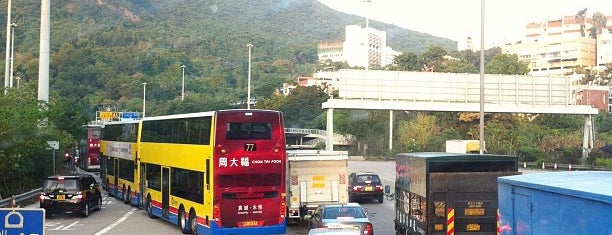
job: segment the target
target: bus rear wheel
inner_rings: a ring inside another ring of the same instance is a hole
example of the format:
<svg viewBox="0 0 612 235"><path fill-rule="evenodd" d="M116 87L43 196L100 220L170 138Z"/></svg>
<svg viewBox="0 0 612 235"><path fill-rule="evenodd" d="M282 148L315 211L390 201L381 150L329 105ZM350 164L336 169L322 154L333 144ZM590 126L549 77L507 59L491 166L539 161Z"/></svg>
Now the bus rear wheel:
<svg viewBox="0 0 612 235"><path fill-rule="evenodd" d="M198 229L197 231L198 226L197 219L197 215L194 209L193 208L190 210L189 217L189 229L191 230L190 232L197 235L198 233Z"/></svg>
<svg viewBox="0 0 612 235"><path fill-rule="evenodd" d="M125 197L126 199L125 203L128 204L130 204L131 206L132 196L131 187L128 187L127 193Z"/></svg>
<svg viewBox="0 0 612 235"><path fill-rule="evenodd" d="M153 219L155 219L156 218L152 211L152 204L150 195L148 196L147 197L146 204L146 208L148 216Z"/></svg>
<svg viewBox="0 0 612 235"><path fill-rule="evenodd" d="M190 228L187 226L188 222L185 213L184 207L182 205L179 210L178 217L178 225L181 229L181 232L184 234L189 234L191 233Z"/></svg>

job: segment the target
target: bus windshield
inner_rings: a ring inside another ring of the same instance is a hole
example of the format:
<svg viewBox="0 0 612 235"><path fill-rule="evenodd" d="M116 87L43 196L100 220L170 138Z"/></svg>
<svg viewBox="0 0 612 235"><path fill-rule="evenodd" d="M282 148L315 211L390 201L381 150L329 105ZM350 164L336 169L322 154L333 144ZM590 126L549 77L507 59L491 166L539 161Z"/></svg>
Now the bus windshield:
<svg viewBox="0 0 612 235"><path fill-rule="evenodd" d="M268 122L228 122L226 125L226 140L270 140L272 137L272 124Z"/></svg>

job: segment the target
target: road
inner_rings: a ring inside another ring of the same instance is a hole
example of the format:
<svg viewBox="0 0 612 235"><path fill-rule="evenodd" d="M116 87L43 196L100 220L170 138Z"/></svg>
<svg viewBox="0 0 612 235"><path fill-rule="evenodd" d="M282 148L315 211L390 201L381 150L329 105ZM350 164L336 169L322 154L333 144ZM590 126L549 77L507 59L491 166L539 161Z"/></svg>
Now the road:
<svg viewBox="0 0 612 235"><path fill-rule="evenodd" d="M93 211L87 219L76 215L66 214L55 215L45 220L45 234L50 235L72 235L91 234L95 235L112 234L162 234L160 235L182 234L178 228L172 224L163 220L157 219L150 219L144 210L127 205L115 198L104 196L102 211ZM368 210L375 234L395 234L393 222L394 216L394 210L393 201L389 201L385 200L382 204L375 201L365 202L361 202L362 206ZM395 174L395 162L389 161L348 161L349 172L360 171L372 171L378 173L385 185L393 185ZM295 234L308 234L307 223L288 226L286 234L290 235ZM526 174L537 172L541 172L541 170L533 170L520 168L520 171ZM37 203L29 207L38 207Z"/></svg>

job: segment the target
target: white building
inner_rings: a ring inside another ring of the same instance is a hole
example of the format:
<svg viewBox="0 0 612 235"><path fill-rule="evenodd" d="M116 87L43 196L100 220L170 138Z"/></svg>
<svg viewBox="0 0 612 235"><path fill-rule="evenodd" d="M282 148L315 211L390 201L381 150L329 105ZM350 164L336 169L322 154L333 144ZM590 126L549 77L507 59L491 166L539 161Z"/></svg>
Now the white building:
<svg viewBox="0 0 612 235"><path fill-rule="evenodd" d="M329 59L336 62L347 62L351 66L365 67L369 64L369 68L380 68L392 63L394 57L402 53L394 50L386 45L386 32L367 27L367 28L357 25L346 25L345 42L325 42L319 43L318 50L319 60L323 61Z"/></svg>
<svg viewBox="0 0 612 235"><path fill-rule="evenodd" d="M396 56L398 56L402 54L402 52L396 51L394 51L391 47L387 46L383 51L383 55L384 57L382 62L383 66L383 67L389 65L393 64L393 62Z"/></svg>

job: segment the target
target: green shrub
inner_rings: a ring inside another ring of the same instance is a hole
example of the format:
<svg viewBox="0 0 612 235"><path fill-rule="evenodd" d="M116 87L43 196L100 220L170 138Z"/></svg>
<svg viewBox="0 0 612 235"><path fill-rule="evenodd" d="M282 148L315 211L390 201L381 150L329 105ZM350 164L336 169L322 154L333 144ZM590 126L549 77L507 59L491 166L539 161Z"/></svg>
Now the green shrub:
<svg viewBox="0 0 612 235"><path fill-rule="evenodd" d="M521 147L518 149L518 153L519 161L522 162L536 162L538 159L543 158L547 158L547 157L546 153L537 148L529 147Z"/></svg>
<svg viewBox="0 0 612 235"><path fill-rule="evenodd" d="M612 159L608 158L605 158L601 157L596 159L595 160L595 165L598 166L609 168L612 168Z"/></svg>
<svg viewBox="0 0 612 235"><path fill-rule="evenodd" d="M556 151L556 161L557 163L566 164L582 164L581 157L582 159L582 151L579 149L561 149L563 150Z"/></svg>

